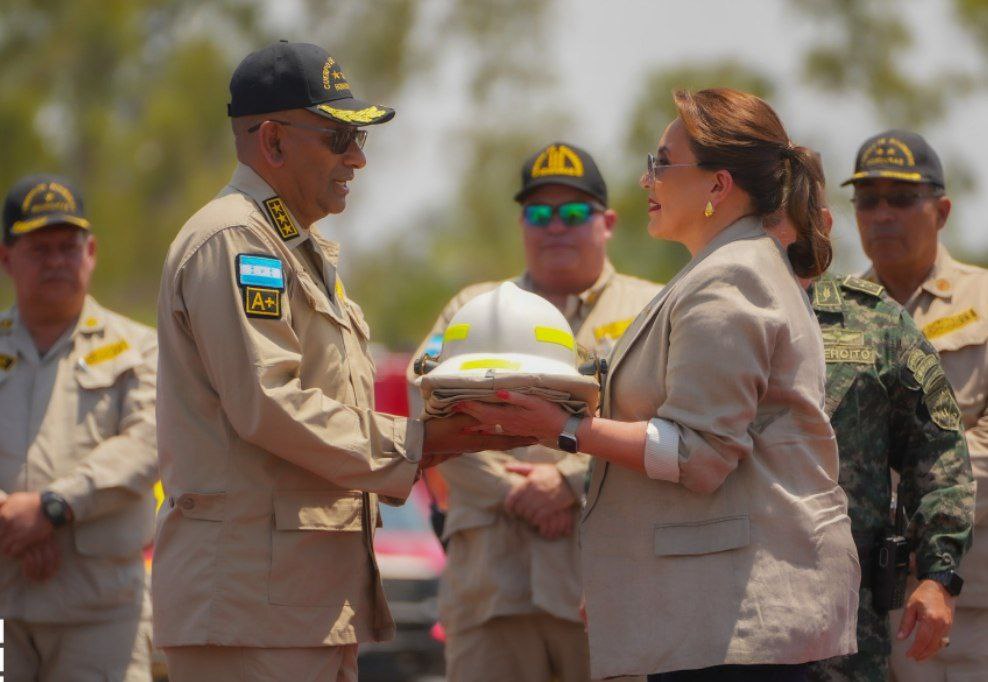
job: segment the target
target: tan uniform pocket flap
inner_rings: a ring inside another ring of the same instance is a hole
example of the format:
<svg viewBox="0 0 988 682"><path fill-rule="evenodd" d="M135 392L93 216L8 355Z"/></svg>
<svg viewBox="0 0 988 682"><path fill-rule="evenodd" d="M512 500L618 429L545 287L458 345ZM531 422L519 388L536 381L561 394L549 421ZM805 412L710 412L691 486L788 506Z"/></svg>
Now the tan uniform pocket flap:
<svg viewBox="0 0 988 682"><path fill-rule="evenodd" d="M747 515L741 515L709 520L679 524L658 525L654 530L654 551L656 556L699 555L736 549L748 545L750 541L749 519Z"/></svg>
<svg viewBox="0 0 988 682"><path fill-rule="evenodd" d="M213 521L223 521L225 517L226 495L224 491L214 493L184 493L174 501L185 517L198 520Z"/></svg>
<svg viewBox="0 0 988 682"><path fill-rule="evenodd" d="M140 354L124 339L97 346L82 356L76 364L75 375L78 384L85 389L93 389L106 388L112 386L122 374L140 365L142 361Z"/></svg>
<svg viewBox="0 0 988 682"><path fill-rule="evenodd" d="M275 525L277 530L362 531L362 514L363 504L362 495L358 492L302 491L284 492L275 492L274 499Z"/></svg>
<svg viewBox="0 0 988 682"><path fill-rule="evenodd" d="M942 317L923 326L923 331L934 347L940 352L946 352L955 351L965 347L975 345L980 346L988 342L988 320L981 317L972 309L954 315Z"/></svg>

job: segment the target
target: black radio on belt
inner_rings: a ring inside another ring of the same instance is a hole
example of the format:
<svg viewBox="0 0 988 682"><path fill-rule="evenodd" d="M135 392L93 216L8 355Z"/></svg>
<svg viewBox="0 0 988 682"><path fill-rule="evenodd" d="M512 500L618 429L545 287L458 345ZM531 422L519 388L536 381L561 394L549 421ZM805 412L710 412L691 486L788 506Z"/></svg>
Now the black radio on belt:
<svg viewBox="0 0 988 682"><path fill-rule="evenodd" d="M880 612L886 612L900 608L904 605L907 579L909 568L909 545L904 535L906 523L905 513L901 501L901 496L897 494L894 530L882 538L874 549L872 585L874 608Z"/></svg>

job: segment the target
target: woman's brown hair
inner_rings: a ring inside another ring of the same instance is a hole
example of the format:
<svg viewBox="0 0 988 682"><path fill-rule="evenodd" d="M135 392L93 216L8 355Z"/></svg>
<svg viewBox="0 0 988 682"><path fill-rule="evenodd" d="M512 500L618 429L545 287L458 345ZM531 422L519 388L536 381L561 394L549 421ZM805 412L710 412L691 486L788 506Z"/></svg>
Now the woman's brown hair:
<svg viewBox="0 0 988 682"><path fill-rule="evenodd" d="M808 278L824 273L830 263L833 252L823 224L823 177L810 149L792 145L780 119L768 104L754 95L730 89L705 89L694 93L683 90L674 91L674 100L690 141L691 148L702 168L728 170L736 184L750 196L755 214L763 218L785 207L797 232L796 241L788 247L788 257L796 275Z"/></svg>

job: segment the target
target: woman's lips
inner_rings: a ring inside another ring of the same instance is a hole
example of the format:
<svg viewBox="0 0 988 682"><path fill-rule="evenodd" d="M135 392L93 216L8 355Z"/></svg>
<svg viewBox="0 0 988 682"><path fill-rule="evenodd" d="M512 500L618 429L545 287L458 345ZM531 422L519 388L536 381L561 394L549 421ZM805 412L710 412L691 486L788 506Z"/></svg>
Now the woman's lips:
<svg viewBox="0 0 988 682"><path fill-rule="evenodd" d="M650 213L658 211L661 209L661 204L660 204L650 199L648 201L648 212Z"/></svg>

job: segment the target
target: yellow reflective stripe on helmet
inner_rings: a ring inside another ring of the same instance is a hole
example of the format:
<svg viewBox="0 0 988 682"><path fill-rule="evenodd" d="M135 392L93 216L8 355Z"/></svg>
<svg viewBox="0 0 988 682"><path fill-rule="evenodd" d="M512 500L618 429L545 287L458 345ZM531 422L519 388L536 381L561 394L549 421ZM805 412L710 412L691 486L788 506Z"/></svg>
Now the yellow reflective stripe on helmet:
<svg viewBox="0 0 988 682"><path fill-rule="evenodd" d="M475 369L494 369L517 370L521 368L521 363L519 362L496 358L485 358L481 359L469 360L461 363L459 368L461 371Z"/></svg>
<svg viewBox="0 0 988 682"><path fill-rule="evenodd" d="M446 330L443 338L444 342L464 340L468 338L470 327L469 323L450 325Z"/></svg>
<svg viewBox="0 0 988 682"><path fill-rule="evenodd" d="M557 328L542 326L536 326L534 330L536 340L540 342L557 344L565 347L571 350L575 350L575 341L573 335L567 331Z"/></svg>

